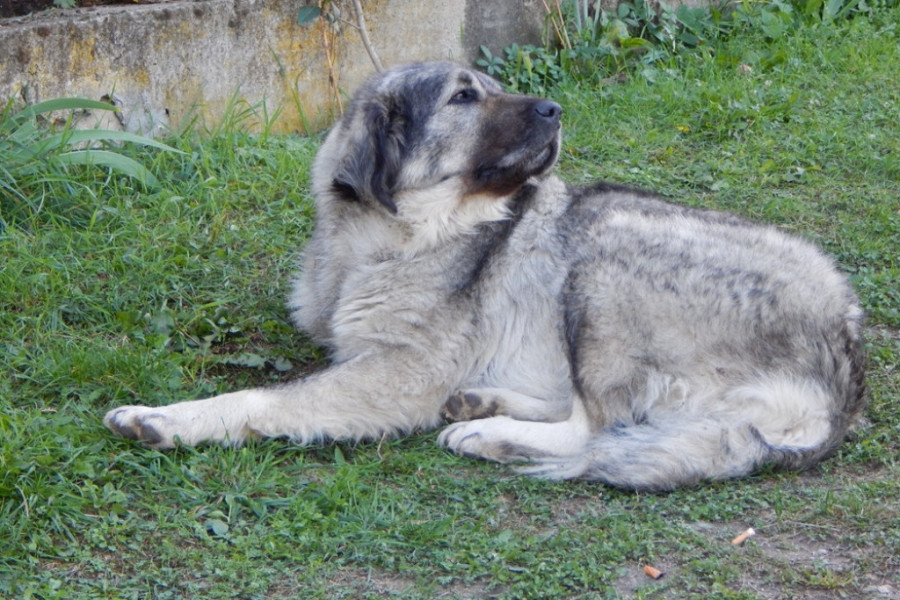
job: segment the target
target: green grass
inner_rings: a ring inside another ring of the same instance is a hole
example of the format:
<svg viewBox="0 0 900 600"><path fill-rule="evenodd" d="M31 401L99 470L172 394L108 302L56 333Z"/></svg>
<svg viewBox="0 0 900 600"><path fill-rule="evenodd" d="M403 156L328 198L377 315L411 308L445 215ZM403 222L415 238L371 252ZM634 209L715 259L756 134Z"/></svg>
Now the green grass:
<svg viewBox="0 0 900 600"><path fill-rule="evenodd" d="M162 182L158 191L147 192L128 179L81 170L81 184L51 198L35 216L13 223L0 240L0 598L629 598L798 599L895 597L900 591L900 373L900 28L900 10L867 20L805 28L772 41L753 35L723 41L612 85L588 89L565 85L553 95L564 105L567 136L560 171L576 183L600 177L660 191L678 202L727 209L780 225L825 246L850 274L870 315L870 404L865 421L834 458L805 474L772 473L660 495L628 494L586 482L552 483L516 477L503 467L456 458L434 447L434 433L370 444L301 448L270 440L239 449L205 448L159 453L108 435L99 418L112 406L137 401L154 404L286 380L322 366L323 354L291 331L283 304L294 260L312 225L307 174L318 140L241 133L238 127L172 141L185 155L143 150L138 157ZM730 539L750 525L759 533L742 547L731 546ZM640 572L648 562L668 573L654 582Z"/></svg>

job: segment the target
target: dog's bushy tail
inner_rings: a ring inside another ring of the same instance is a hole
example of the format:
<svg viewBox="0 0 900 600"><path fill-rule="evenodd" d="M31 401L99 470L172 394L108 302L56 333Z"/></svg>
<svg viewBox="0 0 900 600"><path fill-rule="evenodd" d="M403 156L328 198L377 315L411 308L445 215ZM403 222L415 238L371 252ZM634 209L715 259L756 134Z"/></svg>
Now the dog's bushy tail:
<svg viewBox="0 0 900 600"><path fill-rule="evenodd" d="M865 405L865 358L861 329L862 312L852 305L841 325L811 339L806 352L797 350L792 361L758 370L749 383L713 386L708 377L683 386L681 401L650 406L640 421L601 429L590 438L583 454L571 457L539 459L522 470L533 475L556 479L585 478L633 490L664 491L705 481L745 476L766 466L794 470L806 469L834 452L859 417Z"/></svg>
<svg viewBox="0 0 900 600"><path fill-rule="evenodd" d="M796 470L807 468L833 452L862 408L863 382L848 363L844 374L840 400L835 406L834 384L822 386L778 376L760 380L755 384L729 390L722 402L712 404L723 408L708 412L664 410L654 414L641 423L603 428L589 440L584 453L573 457L540 459L520 470L535 476L557 479L581 478L601 481L611 486L644 491L666 491L704 481L746 476L764 466Z"/></svg>

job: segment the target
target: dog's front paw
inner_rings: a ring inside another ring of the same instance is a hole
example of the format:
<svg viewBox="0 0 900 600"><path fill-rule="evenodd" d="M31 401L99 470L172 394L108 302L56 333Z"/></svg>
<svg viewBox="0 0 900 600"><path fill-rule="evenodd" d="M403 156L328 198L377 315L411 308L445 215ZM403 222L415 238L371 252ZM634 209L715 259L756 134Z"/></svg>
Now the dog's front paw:
<svg viewBox="0 0 900 600"><path fill-rule="evenodd" d="M466 421L485 418L495 416L497 409L497 401L483 398L481 394L474 390L460 390L449 397L442 408L441 413L444 418L451 421Z"/></svg>
<svg viewBox="0 0 900 600"><path fill-rule="evenodd" d="M172 419L158 409L142 406L122 406L108 412L103 419L104 425L116 434L129 439L137 440L149 447L161 449L174 447L175 443Z"/></svg>
<svg viewBox="0 0 900 600"><path fill-rule="evenodd" d="M478 458L503 463L528 460L534 456L534 449L518 443L504 434L504 429L512 420L507 417L501 416L487 419L454 423L445 428L438 437L438 444L457 454L472 458Z"/></svg>

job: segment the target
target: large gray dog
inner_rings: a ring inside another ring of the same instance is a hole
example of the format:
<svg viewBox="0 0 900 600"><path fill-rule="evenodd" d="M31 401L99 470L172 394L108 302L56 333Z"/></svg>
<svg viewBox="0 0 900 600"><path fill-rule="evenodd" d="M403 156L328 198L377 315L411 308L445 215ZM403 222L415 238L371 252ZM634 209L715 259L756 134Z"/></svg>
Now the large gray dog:
<svg viewBox="0 0 900 600"><path fill-rule="evenodd" d="M863 407L862 314L850 286L829 259L808 243L730 215L681 207L645 193L604 183L576 190L549 173L560 150L560 106L550 100L507 94L487 76L449 62L399 66L366 82L324 142L312 170L318 220L290 301L294 321L332 351L333 366L295 383L158 407L126 406L109 411L104 421L111 430L157 448L213 441L235 445L252 436L285 437L302 444L321 439L354 440L435 428L445 417L455 421L439 435L439 443L457 453L501 462L522 461L522 471L550 478L587 478L626 488L662 491L703 480L743 476L764 465L801 469L833 452Z"/></svg>

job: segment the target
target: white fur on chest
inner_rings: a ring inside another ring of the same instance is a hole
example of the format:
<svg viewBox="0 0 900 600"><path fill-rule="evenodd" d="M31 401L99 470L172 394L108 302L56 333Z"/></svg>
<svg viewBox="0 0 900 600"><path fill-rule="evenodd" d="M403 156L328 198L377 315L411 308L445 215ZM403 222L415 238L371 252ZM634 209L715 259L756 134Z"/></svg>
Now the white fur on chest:
<svg viewBox="0 0 900 600"><path fill-rule="evenodd" d="M538 205L525 216L507 243L507 249L495 260L486 276L484 302L484 338L485 364L470 385L474 387L503 387L537 398L552 399L569 398L572 393L571 373L565 346L563 309L560 304L560 296L568 270L557 244L552 243L554 218L550 214L561 207Z"/></svg>

